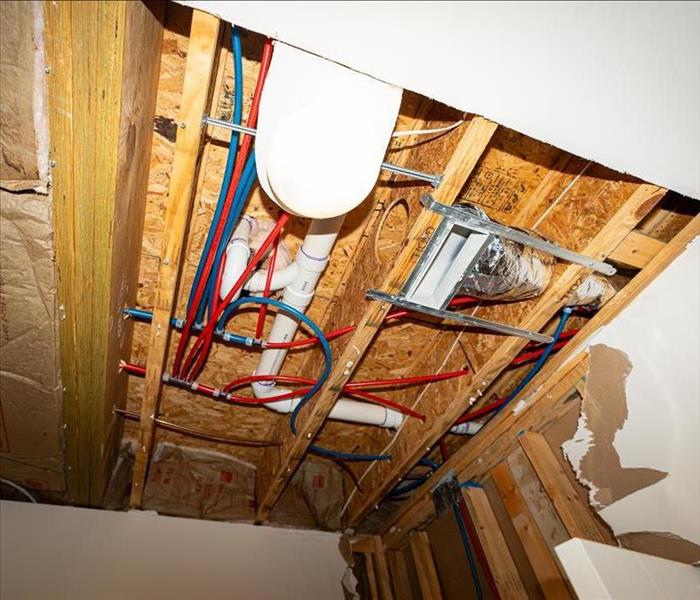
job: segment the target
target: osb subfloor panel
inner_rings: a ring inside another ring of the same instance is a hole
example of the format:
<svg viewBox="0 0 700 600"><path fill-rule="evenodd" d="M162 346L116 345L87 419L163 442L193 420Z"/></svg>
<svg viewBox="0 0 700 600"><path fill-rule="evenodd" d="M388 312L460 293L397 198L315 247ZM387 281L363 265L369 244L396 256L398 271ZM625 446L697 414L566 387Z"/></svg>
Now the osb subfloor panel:
<svg viewBox="0 0 700 600"><path fill-rule="evenodd" d="M139 279L138 306L149 310L153 305L170 175L173 159L175 134L187 52L190 10L170 3L165 31L156 112L156 119ZM263 408L226 405L180 389L164 387L160 416L177 424L206 430L216 435L232 435L260 440L272 439L275 424L284 417ZM216 129L204 145L201 190L195 201L176 315L184 317L187 297L217 200L227 154L227 135ZM320 281L308 314L313 320L322 320L350 258L375 208L371 198L347 217L327 269ZM198 380L220 387L235 378L252 374L260 354L221 344L214 344L207 365ZM247 114L259 67L262 39L259 35L242 31L244 57L244 120ZM158 430L158 439L195 446L202 446L231 454L254 464L259 464L261 449L212 443ZM384 260L390 260L394 247L402 242L401 226L405 219L400 210L388 217L376 250ZM230 118L233 84L233 70L230 52L227 52L222 90L214 117ZM258 218L275 220L280 210L256 187L244 211ZM283 240L293 258L308 228L308 219L291 219ZM147 352L149 325L136 323L131 361L143 365ZM257 312L247 309L230 322L228 329L246 333L254 332ZM138 412L143 392L143 379L132 377L129 383L128 409ZM400 128L414 116L420 98L405 92L399 122ZM296 374L308 350L296 350L289 353L283 373ZM352 441L360 432L351 426L343 426L338 435ZM391 161L405 144L405 138L396 138L389 151ZM460 117L456 111L437 108L437 113L445 112L445 121L436 121L436 126ZM390 184L400 198L402 188L414 185L410 180ZM172 360L180 336L175 331L171 343L169 365ZM134 423L126 423L126 436L135 434ZM447 162L450 152L439 152L442 161ZM226 38L223 45L230 50L230 40ZM413 165L428 170L431 165ZM439 172L441 165L436 164L431 167ZM268 317L266 331L273 320Z"/></svg>
<svg viewBox="0 0 700 600"><path fill-rule="evenodd" d="M479 204L490 217L507 224L530 228L573 250L582 249L633 190L636 182L501 126L460 195L460 200ZM139 282L138 306L151 309L155 290L178 112L187 52L190 10L170 3L163 48ZM429 187L405 180L387 184L347 218L308 314L322 324L331 302L343 302L344 295L334 295L361 237L371 235L370 245L377 261L389 263L399 250L418 208L416 186L427 192ZM458 328L413 320L384 325L358 369L354 379L395 378L424 373L416 370L414 361L430 352L452 352L451 368L479 368L502 339L498 336L466 332L446 346L448 336L437 337ZM245 436L259 440L271 439L277 423L284 418L263 408L233 407L182 390L165 387L160 416L181 425L207 430L214 434ZM217 129L204 146L201 191L196 198L180 290L189 290L216 203L227 153L227 134ZM326 422L319 436L318 444L343 451L379 452L388 444L394 433L377 428ZM253 373L259 354L216 343L199 381L221 387L234 378ZM244 54L244 118L248 110L258 70L263 38L242 31ZM422 159L409 166L439 174L449 159L460 132L421 141L432 146ZM158 439L215 449L259 465L261 449L218 444L158 431ZM529 301L473 308L478 315L516 325L533 305ZM231 57L228 51L215 116L230 117L233 83ZM279 210L256 188L246 207L246 213L273 221ZM293 257L309 224L306 220L292 219L283 240ZM138 324L135 328L132 362L143 363L147 354L148 325ZM648 218L650 234L657 227L673 228L678 225L673 206ZM233 319L228 329L251 334L257 314L249 310ZM411 405L423 389L414 387L381 392L387 397ZM406 91L399 123L400 128L415 115L420 98ZM143 379L130 378L128 408L138 412L143 392ZM290 352L282 372L299 374L307 350ZM327 324L326 330L345 325L361 314L365 306L358 302L343 312L349 322ZM431 116L436 125L460 117L455 111L435 109ZM389 148L388 158L394 162L406 145L400 137ZM551 171L558 176L543 198L540 187ZM515 379L511 373L498 383L497 389L506 391ZM185 315L186 293L180 293L176 315ZM450 400L441 398L428 412L433 414ZM173 334L169 365L180 336ZM134 424L126 424L126 435L134 434ZM362 472L363 465L351 465L356 472ZM381 195L382 214L375 203Z"/></svg>

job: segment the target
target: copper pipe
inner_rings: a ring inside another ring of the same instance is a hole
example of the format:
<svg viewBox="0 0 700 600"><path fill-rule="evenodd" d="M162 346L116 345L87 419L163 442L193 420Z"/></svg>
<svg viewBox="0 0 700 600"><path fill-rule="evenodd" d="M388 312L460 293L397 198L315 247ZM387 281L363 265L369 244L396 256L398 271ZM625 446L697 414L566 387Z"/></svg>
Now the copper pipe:
<svg viewBox="0 0 700 600"><path fill-rule="evenodd" d="M282 443L273 441L262 441L216 435L208 432L183 426L159 418L155 418L155 423L162 428L178 433L213 442L227 444L258 447L278 446ZM114 412L127 419L136 421L140 421L140 414L122 409L115 408Z"/></svg>

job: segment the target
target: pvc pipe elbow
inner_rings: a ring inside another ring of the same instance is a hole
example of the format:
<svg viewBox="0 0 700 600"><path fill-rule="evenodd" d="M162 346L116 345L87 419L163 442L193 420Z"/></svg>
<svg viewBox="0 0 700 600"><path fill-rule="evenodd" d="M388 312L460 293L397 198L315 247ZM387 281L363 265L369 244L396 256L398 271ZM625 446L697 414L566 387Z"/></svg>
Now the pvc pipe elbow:
<svg viewBox="0 0 700 600"><path fill-rule="evenodd" d="M273 273L270 289L274 291L286 288L296 279L298 272L298 265L294 262L287 266ZM264 291L267 278L267 270L259 270L248 280L244 286L246 290L254 293Z"/></svg>
<svg viewBox="0 0 700 600"><path fill-rule="evenodd" d="M248 263L250 256L249 239L252 223L252 219L245 217L241 219L235 230L231 240L228 245L226 251L226 257L222 273L220 289L220 297L223 301L243 273Z"/></svg>

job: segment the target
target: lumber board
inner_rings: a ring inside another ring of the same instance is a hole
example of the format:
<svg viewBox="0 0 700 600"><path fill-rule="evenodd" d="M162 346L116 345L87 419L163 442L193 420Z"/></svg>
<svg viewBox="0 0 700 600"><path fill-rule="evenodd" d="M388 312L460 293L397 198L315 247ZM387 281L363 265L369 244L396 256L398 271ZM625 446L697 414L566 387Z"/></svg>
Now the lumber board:
<svg viewBox="0 0 700 600"><path fill-rule="evenodd" d="M146 478L155 435L155 428L162 387L162 375L166 364L170 334L170 321L173 315L182 264L182 253L193 201L193 192L199 164L199 153L202 140L202 120L208 100L219 35L219 19L198 9L193 13L173 169L170 181L168 206L166 215L150 337L144 393L140 412L139 435L134 467L131 495L131 504L135 507L141 507Z"/></svg>
<svg viewBox="0 0 700 600"><path fill-rule="evenodd" d="M375 571L380 597L383 600L393 600L393 596L389 570L386 553L382 541L381 536L376 535L372 537L374 544L374 549L373 558L375 565Z"/></svg>
<svg viewBox="0 0 700 600"><path fill-rule="evenodd" d="M477 488L468 488L463 490L463 496L475 525L478 536L494 578L497 589L503 599L524 599L528 596L506 542L500 530L499 524L484 490Z"/></svg>
<svg viewBox="0 0 700 600"><path fill-rule="evenodd" d="M410 537L410 546L416 567L419 583L424 600L442 600L442 595L441 588L430 545L429 535L423 531L415 531Z"/></svg>
<svg viewBox="0 0 700 600"><path fill-rule="evenodd" d="M371 600L380 600L377 578L372 554L369 553L364 554L365 562L365 566L370 593Z"/></svg>
<svg viewBox="0 0 700 600"><path fill-rule="evenodd" d="M56 257L58 277L59 325L64 401L68 501L99 506L118 448L121 426L112 409L125 403L126 377L118 373L118 361L131 347L132 328L122 323L121 308L135 299L139 252L145 201L162 32L162 7L139 3L92 3L48 2L44 4L49 96L49 118Z"/></svg>
<svg viewBox="0 0 700 600"><path fill-rule="evenodd" d="M388 304L374 301L367 303L367 308L359 320L356 329L346 342L344 349L336 361L329 378L317 395L302 412L297 435L293 436L285 430L286 437L275 464L266 466L274 472L259 495L260 501L256 517L257 522L264 521L289 481L332 408L342 388L349 379L375 336L389 308ZM468 125L445 170L442 182L434 194L435 199L446 204L453 203L496 129L496 124L476 116ZM407 241L383 282L382 289L390 293L398 292L439 221L439 217L428 211L420 211L413 225Z"/></svg>
<svg viewBox="0 0 700 600"><path fill-rule="evenodd" d="M403 548L387 552L388 560L390 567L390 571L393 588L397 598L402 599L413 599L413 594L411 588L406 561Z"/></svg>
<svg viewBox="0 0 700 600"><path fill-rule="evenodd" d="M561 399L587 373L587 353L582 350L587 339L601 327L610 322L660 274L687 246L700 232L700 215L693 218L659 253L583 327L569 344L546 363L542 370L525 389L521 395L528 400L518 412L504 411L498 415L474 438L455 452L435 475L440 477L453 469L461 478L468 479L481 477L509 451L520 432L531 429L542 429L547 419L556 418L557 413L554 409ZM385 546L390 548L397 546L410 530L425 523L432 516L429 510L430 486L425 485L418 489L384 527L382 532Z"/></svg>
<svg viewBox="0 0 700 600"><path fill-rule="evenodd" d="M570 594L559 570L556 562L525 503L523 496L514 479L507 463L501 462L491 470L491 475L497 487L509 515L511 519L546 598L570 598Z"/></svg>
<svg viewBox="0 0 700 600"><path fill-rule="evenodd" d="M655 255L663 249L665 243L661 241L637 231L633 231L628 234L609 256L610 260L628 266L640 269L647 265Z"/></svg>
<svg viewBox="0 0 700 600"><path fill-rule="evenodd" d="M535 432L525 432L519 439L520 444L552 502L560 518L570 537L582 538L602 543L610 543L612 540L602 534L595 520L590 506L582 502L573 485L564 472L560 463L555 456L549 444L542 434Z"/></svg>
<svg viewBox="0 0 700 600"><path fill-rule="evenodd" d="M429 408L431 420L425 424L407 419L397 433L392 448L393 461L376 462L370 464L362 477L367 491L364 495L353 491L348 512L348 523L351 527L362 521L384 496L448 430L457 418L484 393L489 386L524 346L526 342L522 337L482 336L501 341L472 378L462 377L426 386L421 405ZM608 255L665 194L665 190L648 184L638 184L616 212L600 228L583 249L583 254L599 259L605 259ZM518 324L521 328L540 331L563 305L566 296L587 270L578 265L568 265L550 285L544 294L529 303L524 303L529 309ZM453 349L459 341L459 335L454 341L447 335L440 338L432 352L436 366L428 372L460 368L458 364L448 362ZM511 305L504 304L506 311L511 311Z"/></svg>

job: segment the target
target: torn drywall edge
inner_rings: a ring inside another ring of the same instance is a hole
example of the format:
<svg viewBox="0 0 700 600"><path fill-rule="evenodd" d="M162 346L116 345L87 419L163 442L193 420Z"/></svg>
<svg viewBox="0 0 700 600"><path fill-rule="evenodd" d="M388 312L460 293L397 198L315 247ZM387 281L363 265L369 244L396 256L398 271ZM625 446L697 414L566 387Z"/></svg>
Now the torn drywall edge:
<svg viewBox="0 0 700 600"><path fill-rule="evenodd" d="M626 393L630 400L630 414L623 428L615 435L614 444L623 468L646 467L669 473L669 477L615 501L599 513L609 524L616 535L637 531L662 531L700 543L700 516L696 508L700 503L700 475L697 468L697 458L700 454L700 378L697 367L700 362L700 353L697 342L700 332L697 308L700 303L700 239L695 238L671 265L611 323L594 334L587 342L588 346L602 342L623 349L634 366L626 384ZM568 446L573 467L583 458L589 445L584 440L589 423L580 423L579 429Z"/></svg>
<svg viewBox="0 0 700 600"><path fill-rule="evenodd" d="M589 488L589 503L596 508L602 508L595 500L598 491L598 487L584 475L581 469L581 463L584 457L593 445L593 434L588 427L588 421L586 413L581 411L579 417L577 430L572 438L564 442L561 446L562 451L564 455L571 464L577 479L581 484Z"/></svg>

